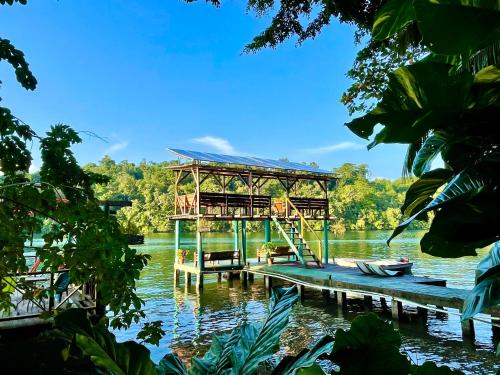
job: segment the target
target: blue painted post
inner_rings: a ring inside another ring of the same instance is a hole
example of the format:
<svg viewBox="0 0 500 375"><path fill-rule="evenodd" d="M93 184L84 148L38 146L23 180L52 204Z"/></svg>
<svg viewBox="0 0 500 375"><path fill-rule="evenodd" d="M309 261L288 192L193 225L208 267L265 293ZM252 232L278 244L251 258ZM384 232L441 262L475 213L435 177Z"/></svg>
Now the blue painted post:
<svg viewBox="0 0 500 375"><path fill-rule="evenodd" d="M236 220L233 221L234 235L234 251L238 251L239 247L239 228L238 221Z"/></svg>
<svg viewBox="0 0 500 375"><path fill-rule="evenodd" d="M323 224L324 228L324 240L323 259L323 264L328 264L329 248L328 250L329 232L329 223L328 219L325 219Z"/></svg>
<svg viewBox="0 0 500 375"><path fill-rule="evenodd" d="M265 219L264 222L264 243L271 242L271 232L270 219Z"/></svg>
<svg viewBox="0 0 500 375"><path fill-rule="evenodd" d="M181 231L182 229L181 222L180 220L176 220L175 223L175 262L177 265L178 261L178 250L180 249L181 243Z"/></svg>
<svg viewBox="0 0 500 375"><path fill-rule="evenodd" d="M246 264L247 258L247 245L246 226L246 220L242 220L242 260L244 265Z"/></svg>

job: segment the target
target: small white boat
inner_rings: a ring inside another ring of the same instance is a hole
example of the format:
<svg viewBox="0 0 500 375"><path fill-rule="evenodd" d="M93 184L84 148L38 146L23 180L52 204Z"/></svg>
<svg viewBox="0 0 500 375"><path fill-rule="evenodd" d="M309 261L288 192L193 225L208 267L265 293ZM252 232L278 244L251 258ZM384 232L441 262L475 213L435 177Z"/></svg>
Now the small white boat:
<svg viewBox="0 0 500 375"><path fill-rule="evenodd" d="M413 263L409 262L407 258L402 258L399 260L362 260L356 261L356 265L363 273L368 274L374 274L382 276L395 276L407 273L410 273Z"/></svg>

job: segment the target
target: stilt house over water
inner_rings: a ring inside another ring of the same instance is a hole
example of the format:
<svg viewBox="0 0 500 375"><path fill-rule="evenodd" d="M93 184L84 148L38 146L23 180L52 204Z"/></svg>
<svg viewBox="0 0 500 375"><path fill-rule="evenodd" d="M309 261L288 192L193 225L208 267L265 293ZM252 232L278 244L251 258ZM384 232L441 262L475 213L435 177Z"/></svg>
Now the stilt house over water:
<svg viewBox="0 0 500 375"><path fill-rule="evenodd" d="M329 171L298 163L254 157L233 156L176 149L168 149L186 162L170 167L175 172L175 213L169 218L175 221L175 250L181 250L181 234L182 222L188 220L197 221L197 246L195 259L190 263L176 257L176 270L192 273L196 274L201 285L203 273L242 269L247 262L246 222L258 220L264 222L264 244L271 241L271 220L288 244L286 252L305 267L321 267L323 263L328 263L328 230L329 214L328 191L335 179L334 174ZM233 221L235 236L235 249L214 252L204 251L202 244L202 234L205 222L213 220ZM263 187L272 181L277 181L282 188L279 196L262 195ZM310 189L312 196L298 196L298 186L303 183L316 185L320 188ZM322 221L323 226L323 238L308 224L310 220ZM305 232L313 232L310 236L318 246L310 245L304 237ZM231 260L230 264L217 266L221 260ZM239 237L241 233L241 250Z"/></svg>

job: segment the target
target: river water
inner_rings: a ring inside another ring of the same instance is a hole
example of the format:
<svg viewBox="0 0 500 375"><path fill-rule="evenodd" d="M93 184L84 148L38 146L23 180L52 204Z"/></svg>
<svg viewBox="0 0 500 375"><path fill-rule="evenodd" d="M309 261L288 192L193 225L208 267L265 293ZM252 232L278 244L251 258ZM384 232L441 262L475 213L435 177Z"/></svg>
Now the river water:
<svg viewBox="0 0 500 375"><path fill-rule="evenodd" d="M174 351L187 361L192 355L201 355L207 350L213 334L226 332L242 321L259 321L266 315L268 301L262 279L256 276L255 282L244 289L238 280L218 283L216 276L206 276L203 292L198 296L194 287L185 288L183 281L175 288L173 282L174 234L159 234L146 237L145 245L136 247L141 251L153 256L138 282L138 295L146 301L145 310L149 319L163 321L166 333L159 346L149 346L154 360L159 361L166 353ZM461 337L459 317L453 314L441 316L430 311L427 325L412 323L396 325L402 336L402 349L416 363L432 360L471 374L484 374L495 373L497 361L495 357L491 326L480 322L475 322L476 338L474 343L464 343ZM474 283L474 270L479 259L486 254L486 250L481 251L478 257L468 257L457 259L434 258L419 252L418 239L424 232L406 232L393 241L390 248L384 243L391 232L379 231L365 232L350 232L338 237L330 237L330 252L339 257L376 258L395 258L407 255L414 264L413 274L447 279L449 287L472 288ZM320 292L307 291L305 302L294 307L289 326L282 336L281 353L294 353L326 334L333 335L337 328L348 329L353 318L364 312L362 301L350 300L346 311L342 311L322 297ZM204 250L229 249L233 247L233 233L203 233ZM263 242L263 233L249 233L247 237L249 257L254 257L256 250ZM118 341L135 338L139 327L133 327L127 331L116 331ZM182 244L182 249L195 249L195 234L184 233ZM390 312L384 311L375 303L374 311L384 318L390 321Z"/></svg>

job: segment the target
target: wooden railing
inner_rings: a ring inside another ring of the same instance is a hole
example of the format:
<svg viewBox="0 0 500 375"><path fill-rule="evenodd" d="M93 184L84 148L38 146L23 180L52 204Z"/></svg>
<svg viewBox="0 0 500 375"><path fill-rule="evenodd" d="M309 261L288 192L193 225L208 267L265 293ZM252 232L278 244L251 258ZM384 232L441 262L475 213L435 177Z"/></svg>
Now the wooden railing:
<svg viewBox="0 0 500 375"><path fill-rule="evenodd" d="M285 199L275 199L273 203L273 207L277 215L281 217L294 217L301 216L305 218L314 218L318 217L323 218L328 218L329 214L329 203L327 199L310 198L292 197L285 197Z"/></svg>
<svg viewBox="0 0 500 375"><path fill-rule="evenodd" d="M70 272L64 268L55 272L38 271L7 276L2 279L3 291L10 294L11 302L14 307L7 311L0 313L0 322L37 317L45 313L62 308L67 303L76 304L85 309L96 309L96 288L95 283L90 281L84 284L79 285L69 282L67 286L61 290L59 294L55 293L57 282L57 278ZM61 298L56 300L56 296Z"/></svg>

